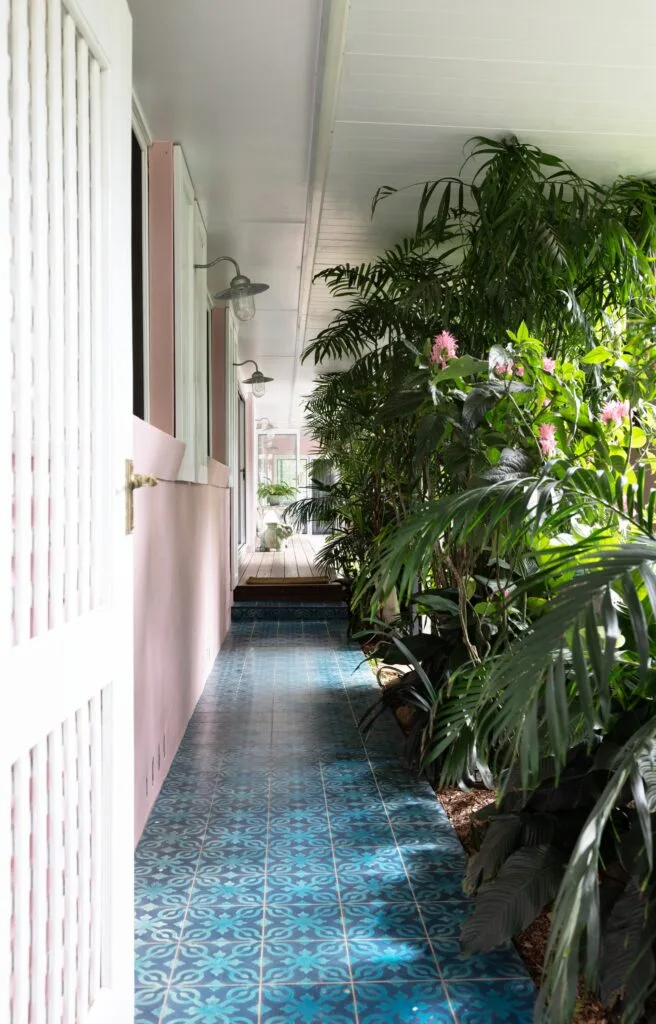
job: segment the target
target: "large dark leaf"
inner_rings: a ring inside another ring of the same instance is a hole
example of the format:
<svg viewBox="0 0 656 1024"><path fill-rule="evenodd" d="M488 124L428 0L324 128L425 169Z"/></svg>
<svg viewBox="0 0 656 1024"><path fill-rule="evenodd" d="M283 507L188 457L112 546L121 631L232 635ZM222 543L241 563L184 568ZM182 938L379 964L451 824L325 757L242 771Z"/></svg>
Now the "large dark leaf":
<svg viewBox="0 0 656 1024"><path fill-rule="evenodd" d="M463 404L461 417L463 428L470 433L477 428L483 421L486 415L498 402L502 394L501 390L487 385L472 389L468 394Z"/></svg>
<svg viewBox="0 0 656 1024"><path fill-rule="evenodd" d="M436 594L424 594L416 598L416 603L426 607L437 612L443 612L455 617L459 615L459 607L457 602Z"/></svg>
<svg viewBox="0 0 656 1024"><path fill-rule="evenodd" d="M419 423L416 434L415 461L415 465L420 466L423 460L432 453L440 441L443 435L445 427L445 421L444 417L436 413L428 413L422 417Z"/></svg>
<svg viewBox="0 0 656 1024"><path fill-rule="evenodd" d="M426 400L427 395L418 390L402 390L391 396L379 410L375 418L375 423L384 424L415 414Z"/></svg>
<svg viewBox="0 0 656 1024"><path fill-rule="evenodd" d="M499 869L515 849L521 832L521 821L518 815L498 815L489 825L479 851L470 858L463 885L464 891L469 894L475 893L481 884L490 880L496 875Z"/></svg>
<svg viewBox="0 0 656 1024"><path fill-rule="evenodd" d="M520 850L512 854L504 863L496 878L484 884L479 891L473 916L463 924L461 935L463 951L470 954L491 951L529 926L542 909L556 897L566 862L562 853L551 846L540 846Z"/></svg>
<svg viewBox="0 0 656 1024"><path fill-rule="evenodd" d="M616 846L617 854L624 869L633 879L638 886L643 886L650 876L651 871L643 832L638 822L634 821L628 831L622 833L616 840ZM652 825L652 833L656 826L656 821Z"/></svg>
<svg viewBox="0 0 656 1024"><path fill-rule="evenodd" d="M440 651L443 647L443 641L434 635L423 633L403 638L403 646L416 658L420 661L428 660ZM400 649L395 643L387 645L379 651L379 655L385 664L412 664L411 658Z"/></svg>
<svg viewBox="0 0 656 1024"><path fill-rule="evenodd" d="M531 471L533 464L526 452L516 449L504 448L496 465L479 476L476 480L493 482L526 476Z"/></svg>
<svg viewBox="0 0 656 1024"><path fill-rule="evenodd" d="M601 998L605 1005L612 1006L619 998L624 1004L624 1020L636 1020L643 1006L646 997L656 984L656 962L652 948L656 935L656 915L648 897L639 891L634 882L629 882L624 893L616 902L604 930L601 955L599 989Z"/></svg>

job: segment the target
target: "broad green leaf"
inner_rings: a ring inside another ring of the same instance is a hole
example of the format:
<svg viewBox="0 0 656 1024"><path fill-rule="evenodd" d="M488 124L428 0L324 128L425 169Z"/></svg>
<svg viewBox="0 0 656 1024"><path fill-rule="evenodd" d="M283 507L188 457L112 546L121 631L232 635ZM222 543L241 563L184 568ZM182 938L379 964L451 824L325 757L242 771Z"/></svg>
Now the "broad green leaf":
<svg viewBox="0 0 656 1024"><path fill-rule="evenodd" d="M447 612L454 616L459 616L459 608L457 603L440 596L432 594L426 594L417 596L416 603L436 611Z"/></svg>
<svg viewBox="0 0 656 1024"><path fill-rule="evenodd" d="M597 346L587 353L581 360L582 363L590 365L602 364L610 361L613 357L612 353L604 346Z"/></svg>
<svg viewBox="0 0 656 1024"><path fill-rule="evenodd" d="M484 360L477 359L469 355L464 355L449 362L446 368L433 375L433 379L435 383L439 383L443 381L468 377L488 372L488 363Z"/></svg>

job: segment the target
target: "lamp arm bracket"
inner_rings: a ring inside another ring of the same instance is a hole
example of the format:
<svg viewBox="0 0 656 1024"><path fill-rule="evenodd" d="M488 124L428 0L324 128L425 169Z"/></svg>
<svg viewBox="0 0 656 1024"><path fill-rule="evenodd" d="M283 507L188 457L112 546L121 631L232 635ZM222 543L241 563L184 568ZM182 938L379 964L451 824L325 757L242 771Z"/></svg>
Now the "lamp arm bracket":
<svg viewBox="0 0 656 1024"><path fill-rule="evenodd" d="M255 367L256 371L258 370L258 366L256 362L253 360L244 360L246 361L233 363L233 365L237 367L245 365L249 363L252 363Z"/></svg>
<svg viewBox="0 0 656 1024"><path fill-rule="evenodd" d="M193 269L208 269L216 265L221 262L226 261L231 262L235 268L237 276L241 276L240 268L236 261L231 257L225 256L221 256L206 264L195 264Z"/></svg>

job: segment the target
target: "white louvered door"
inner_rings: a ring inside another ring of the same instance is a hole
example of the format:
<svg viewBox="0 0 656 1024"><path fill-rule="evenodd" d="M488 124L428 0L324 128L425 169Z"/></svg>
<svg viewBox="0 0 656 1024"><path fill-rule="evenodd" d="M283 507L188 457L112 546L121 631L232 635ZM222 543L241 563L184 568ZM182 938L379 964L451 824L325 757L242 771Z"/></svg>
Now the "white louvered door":
<svg viewBox="0 0 656 1024"><path fill-rule="evenodd" d="M125 534L125 460L131 456L130 142L131 114L131 23L125 0L0 0L0 595L0 1022L11 1024L128 1024L133 1020L132 875L132 569L130 540Z"/></svg>

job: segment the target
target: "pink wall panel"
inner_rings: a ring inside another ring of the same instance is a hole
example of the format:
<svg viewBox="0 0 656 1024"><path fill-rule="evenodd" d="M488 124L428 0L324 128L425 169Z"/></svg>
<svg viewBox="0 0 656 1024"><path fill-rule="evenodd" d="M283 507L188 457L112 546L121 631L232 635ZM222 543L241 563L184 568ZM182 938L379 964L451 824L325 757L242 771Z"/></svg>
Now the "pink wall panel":
<svg viewBox="0 0 656 1024"><path fill-rule="evenodd" d="M229 495L226 467L210 463L210 484L201 486L174 482L183 446L163 432L135 418L134 463L139 473L153 473L161 479L156 488L145 488L135 493L134 574L135 617L134 628L135 658L135 839L139 838L229 626L232 595L230 584Z"/></svg>

